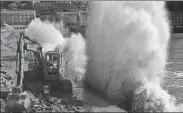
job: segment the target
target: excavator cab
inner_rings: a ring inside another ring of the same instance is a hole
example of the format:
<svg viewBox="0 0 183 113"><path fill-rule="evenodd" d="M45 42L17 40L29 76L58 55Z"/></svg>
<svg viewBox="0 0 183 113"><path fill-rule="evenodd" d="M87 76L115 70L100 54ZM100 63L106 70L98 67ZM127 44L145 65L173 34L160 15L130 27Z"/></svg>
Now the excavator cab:
<svg viewBox="0 0 183 113"><path fill-rule="evenodd" d="M60 64L59 66L60 58L59 59L60 55L56 52L52 51L49 51L45 53L45 61L44 65L45 63L44 68L44 72L45 72L44 76L44 80L59 80L59 70Z"/></svg>
<svg viewBox="0 0 183 113"><path fill-rule="evenodd" d="M47 83L48 85L49 83L49 87L53 87L50 89L56 89L57 91L72 92L72 82L65 77L66 73L67 63L64 59L63 53L59 53L55 51L49 51L45 53L44 66L44 76L45 86L48 86Z"/></svg>

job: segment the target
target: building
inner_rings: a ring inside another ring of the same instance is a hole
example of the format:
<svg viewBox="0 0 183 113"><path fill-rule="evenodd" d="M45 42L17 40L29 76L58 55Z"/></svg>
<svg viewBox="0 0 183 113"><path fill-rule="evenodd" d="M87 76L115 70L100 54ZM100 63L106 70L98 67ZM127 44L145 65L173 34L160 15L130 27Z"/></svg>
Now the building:
<svg viewBox="0 0 183 113"><path fill-rule="evenodd" d="M33 1L1 1L1 8L4 9L34 9L32 8L33 2Z"/></svg>
<svg viewBox="0 0 183 113"><path fill-rule="evenodd" d="M180 27L178 26L183 26L183 2L181 1L167 1L166 4L169 11L170 16L172 23L172 27L175 28Z"/></svg>
<svg viewBox="0 0 183 113"><path fill-rule="evenodd" d="M32 20L35 18L35 11L33 10L2 10L1 13L1 26L4 22L5 23L12 26L12 28L13 26L15 30L21 30L26 28L26 27L31 21Z"/></svg>
<svg viewBox="0 0 183 113"><path fill-rule="evenodd" d="M73 1L41 1L39 2L35 2L33 6L36 11L36 17L40 18L45 19L56 16L57 14L57 12L78 12L78 11L87 9L87 2ZM46 12L48 13L45 13Z"/></svg>
<svg viewBox="0 0 183 113"><path fill-rule="evenodd" d="M57 12L57 17L61 19L62 20L68 21L67 22L67 23L74 24L78 24L78 22L81 26L82 25L86 26L87 24L88 11L81 11L77 12Z"/></svg>
<svg viewBox="0 0 183 113"><path fill-rule="evenodd" d="M68 24L75 25L78 23L78 13L76 12L57 12L57 17L64 21L68 23Z"/></svg>
<svg viewBox="0 0 183 113"><path fill-rule="evenodd" d="M45 19L51 20L55 18L55 14L56 15L52 6L48 6L50 7L44 7L39 10L40 11L39 15L36 16L38 17L42 20L46 20Z"/></svg>
<svg viewBox="0 0 183 113"><path fill-rule="evenodd" d="M60 1L41 1L39 2L35 2L33 6L36 12L36 17L41 17L43 14L46 18L46 16L51 16L56 15L56 11L57 12L63 11L62 7L63 9L63 3Z"/></svg>
<svg viewBox="0 0 183 113"><path fill-rule="evenodd" d="M170 15L171 18L173 27L178 27L183 26L183 12L172 12L170 13L171 17Z"/></svg>

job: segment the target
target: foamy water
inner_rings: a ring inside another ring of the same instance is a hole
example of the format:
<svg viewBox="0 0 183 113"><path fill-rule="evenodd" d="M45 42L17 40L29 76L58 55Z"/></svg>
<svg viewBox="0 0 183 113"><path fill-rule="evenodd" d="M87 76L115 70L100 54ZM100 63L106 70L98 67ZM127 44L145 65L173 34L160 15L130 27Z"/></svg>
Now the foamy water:
<svg viewBox="0 0 183 113"><path fill-rule="evenodd" d="M116 104L122 103L124 104L128 101L132 101L130 106L132 111L153 111L174 112L183 111L183 107L180 105L175 105L176 99L167 93L161 86L161 82L165 74L165 69L167 61L167 50L168 44L170 37L170 27L165 6L165 2L161 1L148 2L132 1L129 2L125 1L103 1L99 2L90 2L90 9L91 9L88 20L87 38L88 52L89 61L88 64L86 78L87 84L94 89L101 93ZM132 96L128 97L131 93L135 93L134 97ZM137 85L140 83L142 85Z"/></svg>

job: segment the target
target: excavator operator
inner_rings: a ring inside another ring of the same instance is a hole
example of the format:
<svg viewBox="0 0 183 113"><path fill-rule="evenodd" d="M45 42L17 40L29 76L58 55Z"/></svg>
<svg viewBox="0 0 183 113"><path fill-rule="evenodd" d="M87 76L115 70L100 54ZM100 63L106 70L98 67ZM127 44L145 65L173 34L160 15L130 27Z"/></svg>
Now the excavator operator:
<svg viewBox="0 0 183 113"><path fill-rule="evenodd" d="M55 74L54 73L56 72L57 68L57 58L58 57L54 56L52 57L52 61L49 62L48 67L49 65L48 69L49 73Z"/></svg>

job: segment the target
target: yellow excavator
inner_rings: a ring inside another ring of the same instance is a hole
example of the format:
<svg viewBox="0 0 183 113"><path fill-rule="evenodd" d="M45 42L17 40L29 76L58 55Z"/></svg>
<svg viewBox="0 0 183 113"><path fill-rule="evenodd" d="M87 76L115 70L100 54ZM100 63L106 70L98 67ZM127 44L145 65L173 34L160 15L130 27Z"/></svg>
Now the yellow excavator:
<svg viewBox="0 0 183 113"><path fill-rule="evenodd" d="M20 35L19 39L17 41L17 58L16 67L17 79L15 87L12 88L12 92L8 94L7 99L7 105L6 107L7 111L14 111L20 112L18 111L23 111L29 108L31 102L28 93L26 93L26 90L37 91L38 89L38 92L46 95L47 94L52 90L68 92L68 93L72 93L72 82L66 78L67 72L67 62L64 58L64 52L49 51L47 52L43 55L42 50L42 46L35 40L30 39L29 37L25 36L24 32L21 32ZM40 86L36 85L36 83L42 84Z"/></svg>

